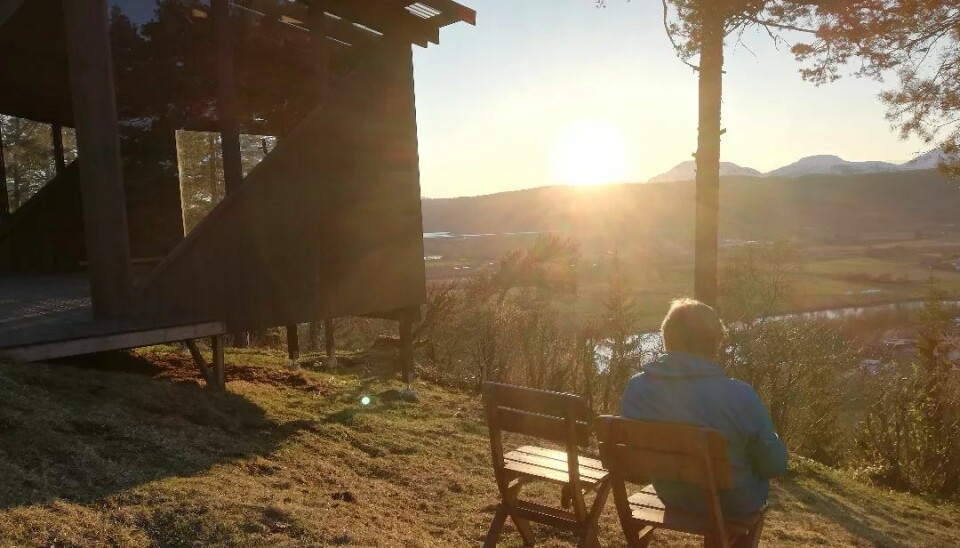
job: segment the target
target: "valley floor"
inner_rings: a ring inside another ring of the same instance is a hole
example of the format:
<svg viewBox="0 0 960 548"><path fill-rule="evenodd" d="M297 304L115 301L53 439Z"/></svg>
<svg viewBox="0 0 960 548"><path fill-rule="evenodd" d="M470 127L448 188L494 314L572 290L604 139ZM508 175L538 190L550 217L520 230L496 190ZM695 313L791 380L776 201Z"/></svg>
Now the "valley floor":
<svg viewBox="0 0 960 548"><path fill-rule="evenodd" d="M212 394L198 386L183 350L159 347L140 352L119 363L87 363L83 368L60 365L0 365L0 546L480 546L497 499L489 462L486 433L477 397L420 383L418 404L397 400L398 385L366 357L345 357L338 371L286 371L282 354L268 351L236 351L228 354L229 394ZM766 546L827 546L944 547L960 545L960 506L867 486L844 474L794 458L789 476L777 482L763 541ZM624 546L611 500L603 516L603 546ZM537 528L543 546L572 546L571 537ZM692 539L664 535L658 546L696 546ZM508 526L502 546L520 546L519 536ZM372 398L368 407L360 404L363 395Z"/></svg>

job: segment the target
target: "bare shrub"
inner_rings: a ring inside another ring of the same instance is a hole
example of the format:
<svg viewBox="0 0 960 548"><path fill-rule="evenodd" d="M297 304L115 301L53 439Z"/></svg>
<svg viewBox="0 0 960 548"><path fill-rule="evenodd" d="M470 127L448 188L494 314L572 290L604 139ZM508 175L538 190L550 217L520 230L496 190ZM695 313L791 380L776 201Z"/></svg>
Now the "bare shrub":
<svg viewBox="0 0 960 548"><path fill-rule="evenodd" d="M950 338L950 313L942 303L944 295L932 279L924 308L920 315L921 328L918 334L916 359L911 363L902 365L890 360L867 384L868 394L872 402L859 430L857 439L862 463L873 476L891 485L947 496L960 495L960 374L949 356L955 344Z"/></svg>
<svg viewBox="0 0 960 548"><path fill-rule="evenodd" d="M845 450L844 443L852 434L840 420L850 405L850 380L856 374L859 362L858 352L843 339L836 328L827 322L798 318L776 318L776 314L792 305L794 297L793 275L802 269L801 253L790 243L749 246L728 259L721 272L721 312L732 329L729 344L722 358L722 364L730 375L751 384L767 406L777 430L791 450L829 464L838 463Z"/></svg>

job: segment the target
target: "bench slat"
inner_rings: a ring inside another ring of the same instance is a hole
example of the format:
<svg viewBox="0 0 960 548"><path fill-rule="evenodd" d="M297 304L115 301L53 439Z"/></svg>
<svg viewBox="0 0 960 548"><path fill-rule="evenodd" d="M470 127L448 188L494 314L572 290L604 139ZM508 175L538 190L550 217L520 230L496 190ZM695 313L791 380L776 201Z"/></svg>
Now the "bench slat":
<svg viewBox="0 0 960 548"><path fill-rule="evenodd" d="M567 481L568 471L566 459L562 460L563 461L523 452L519 450L515 450L505 455L503 460L522 464L526 464L537 467L552 470L562 474L565 483ZM585 467L581 465L579 469L580 476L582 481L586 481L595 482L600 481L608 475L606 471Z"/></svg>
<svg viewBox="0 0 960 548"><path fill-rule="evenodd" d="M549 458L566 463L566 452L535 446L522 446L515 450L530 454ZM607 473L600 460L588 457L581 454L577 457L581 468L589 468Z"/></svg>
<svg viewBox="0 0 960 548"><path fill-rule="evenodd" d="M640 492L636 493L629 497L629 501L633 518L653 526L662 527L697 534L703 534L709 530L709 526L704 516L673 510L666 510L664 503L659 499L652 485L648 485ZM763 513L759 512L745 518L734 520L725 520L724 525L728 533L732 535L740 535L747 534L754 523L762 517Z"/></svg>
<svg viewBox="0 0 960 548"><path fill-rule="evenodd" d="M497 408L499 426L501 430L566 444L568 437L567 425L565 419L504 408ZM582 447L589 445L589 425L584 422L578 422L576 426L577 444Z"/></svg>
<svg viewBox="0 0 960 548"><path fill-rule="evenodd" d="M588 410L584 399L576 395L539 390L516 386L494 383L487 383L484 387L484 397L491 403L499 407L504 407L532 413L563 418L570 412L573 418L580 421L586 421L590 419Z"/></svg>

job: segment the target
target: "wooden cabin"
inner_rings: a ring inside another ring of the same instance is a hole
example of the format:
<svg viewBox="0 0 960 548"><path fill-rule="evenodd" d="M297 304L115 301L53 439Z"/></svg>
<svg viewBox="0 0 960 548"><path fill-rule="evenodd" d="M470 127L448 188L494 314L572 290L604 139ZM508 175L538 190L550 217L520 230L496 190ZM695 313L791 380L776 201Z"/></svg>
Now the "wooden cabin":
<svg viewBox="0 0 960 548"><path fill-rule="evenodd" d="M440 28L459 22L475 23L475 12L451 0L0 0L0 114L51 124L57 174L16 211L0 199L0 353L14 359L37 360L349 316L366 316L413 321L425 299L425 291L412 47L439 43ZM208 210L194 227L185 223L184 149L177 144L184 131L215 134L221 160L223 197L211 191ZM255 135L274 144L253 168L244 165L240 143ZM69 127L76 139L76 161L66 162L61 138Z"/></svg>

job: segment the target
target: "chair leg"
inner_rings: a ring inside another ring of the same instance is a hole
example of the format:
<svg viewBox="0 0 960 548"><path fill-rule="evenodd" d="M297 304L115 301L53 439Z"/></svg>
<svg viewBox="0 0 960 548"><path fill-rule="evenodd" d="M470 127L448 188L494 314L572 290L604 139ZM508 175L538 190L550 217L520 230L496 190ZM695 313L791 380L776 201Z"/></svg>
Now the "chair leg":
<svg viewBox="0 0 960 548"><path fill-rule="evenodd" d="M506 509L502 503L498 507L490 527L484 544L484 548L494 548L497 544L507 517Z"/></svg>
<svg viewBox="0 0 960 548"><path fill-rule="evenodd" d="M646 548L649 546L653 539L655 528L647 526L647 527L634 529L627 533L628 535L628 544L633 548Z"/></svg>
<svg viewBox="0 0 960 548"><path fill-rule="evenodd" d="M599 488L593 503L587 516L586 527L579 544L582 548L599 548L599 520L603 510L605 503L610 491L611 485L607 482Z"/></svg>
<svg viewBox="0 0 960 548"><path fill-rule="evenodd" d="M516 516L511 514L511 518L519 532L525 546L534 546L536 542L535 536L528 520Z"/></svg>
<svg viewBox="0 0 960 548"><path fill-rule="evenodd" d="M762 531L764 523L764 518L761 518L746 535L740 537L733 543L732 548L758 548L762 534Z"/></svg>

